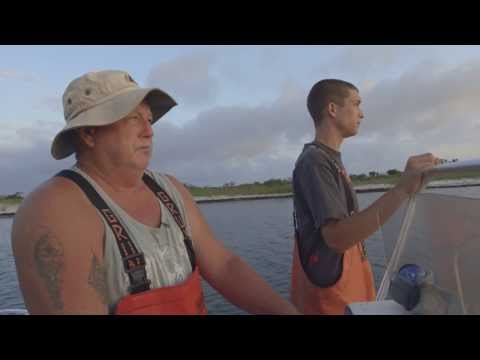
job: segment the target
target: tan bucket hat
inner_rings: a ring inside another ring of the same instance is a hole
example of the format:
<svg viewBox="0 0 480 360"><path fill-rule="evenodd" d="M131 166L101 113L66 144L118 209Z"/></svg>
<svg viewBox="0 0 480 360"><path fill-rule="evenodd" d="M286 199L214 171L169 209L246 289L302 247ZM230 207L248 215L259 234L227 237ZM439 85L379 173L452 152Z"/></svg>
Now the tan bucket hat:
<svg viewBox="0 0 480 360"><path fill-rule="evenodd" d="M125 117L137 107L145 99L151 108L153 119L152 124L177 104L168 94L157 88L141 88L127 72L110 70L95 72L90 72L72 81L67 87L63 95L63 106L66 125L54 138L51 148L51 155L58 160L70 156L74 151L69 134L71 130L82 127L91 126L103 126L111 124Z"/></svg>

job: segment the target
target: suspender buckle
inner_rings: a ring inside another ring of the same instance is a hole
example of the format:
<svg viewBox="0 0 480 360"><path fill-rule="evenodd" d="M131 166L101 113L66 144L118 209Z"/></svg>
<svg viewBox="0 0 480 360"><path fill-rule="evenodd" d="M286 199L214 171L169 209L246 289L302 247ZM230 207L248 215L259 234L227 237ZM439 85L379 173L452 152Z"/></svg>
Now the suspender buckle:
<svg viewBox="0 0 480 360"><path fill-rule="evenodd" d="M138 267L144 267L145 265L145 260L143 252L141 253L136 252L132 254L122 257L124 268L127 273L134 269Z"/></svg>
<svg viewBox="0 0 480 360"><path fill-rule="evenodd" d="M131 284L128 289L131 294L133 294L149 290L150 288L151 281L147 278L145 268L144 266L140 266L133 269L128 270L127 272L130 279Z"/></svg>

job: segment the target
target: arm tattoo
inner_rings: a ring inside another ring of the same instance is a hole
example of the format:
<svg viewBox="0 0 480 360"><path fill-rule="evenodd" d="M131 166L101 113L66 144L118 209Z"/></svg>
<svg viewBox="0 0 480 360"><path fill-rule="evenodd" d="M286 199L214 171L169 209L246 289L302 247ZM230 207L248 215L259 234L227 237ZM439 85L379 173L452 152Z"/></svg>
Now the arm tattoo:
<svg viewBox="0 0 480 360"><path fill-rule="evenodd" d="M61 290L62 282L61 273L64 268L64 251L61 243L48 233L46 233L36 242L34 249L34 258L37 270L45 282L49 294L52 300L54 308L59 310L63 310L63 300L61 296Z"/></svg>
<svg viewBox="0 0 480 360"><path fill-rule="evenodd" d="M108 305L108 296L106 280L106 270L105 266L100 263L94 254L92 258L91 269L89 274L88 283L90 285L95 289L101 300L103 304Z"/></svg>

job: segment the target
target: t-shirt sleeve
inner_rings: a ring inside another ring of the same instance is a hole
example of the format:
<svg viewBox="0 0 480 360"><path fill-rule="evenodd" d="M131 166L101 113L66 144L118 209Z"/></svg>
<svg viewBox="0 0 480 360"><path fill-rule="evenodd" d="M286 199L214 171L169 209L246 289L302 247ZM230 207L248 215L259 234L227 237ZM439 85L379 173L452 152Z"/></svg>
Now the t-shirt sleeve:
<svg viewBox="0 0 480 360"><path fill-rule="evenodd" d="M343 196L339 185L337 181L338 176L325 159L317 159L307 158L297 175L298 179L304 199L313 217L316 229L323 226L330 220L340 220L345 218L348 214L347 208L342 201Z"/></svg>

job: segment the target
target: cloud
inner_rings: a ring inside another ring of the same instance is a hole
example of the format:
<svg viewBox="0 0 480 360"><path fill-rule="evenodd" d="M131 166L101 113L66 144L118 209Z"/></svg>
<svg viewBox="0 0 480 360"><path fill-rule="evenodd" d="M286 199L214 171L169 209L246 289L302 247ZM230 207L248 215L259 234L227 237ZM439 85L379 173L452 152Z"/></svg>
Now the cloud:
<svg viewBox="0 0 480 360"><path fill-rule="evenodd" d="M392 168L403 169L408 156L420 153L433 152L441 157L466 159L480 157L480 149L476 145L480 127L479 121L480 109L478 98L480 94L480 62L472 61L449 69L434 61L426 61L411 68L397 78L367 83L370 87L364 99L365 118L358 136L345 141L343 149L345 163L353 174L373 170L385 171ZM163 166L187 181L199 184L263 180L273 177L288 177L303 143L313 138L313 127L305 107L305 100L308 90L292 83L285 83L277 101L257 107L234 107L216 108L201 114L193 122L174 132L158 128L158 166Z"/></svg>
<svg viewBox="0 0 480 360"><path fill-rule="evenodd" d="M342 150L343 161L352 174L373 171L385 171L393 168L402 169L409 155L430 151L444 158L480 158L480 149L477 144L480 131L480 61L472 59L470 62L447 67L436 61L425 61L409 68L396 76L380 78L370 81L368 91L362 93L365 116L358 135L345 141ZM201 112L181 127L173 125L168 114L155 125L154 154L150 168L172 174L187 183L199 185L219 185L232 181L239 183L290 177L295 161L305 142L312 140L314 135L313 123L308 114L305 101L309 89L295 81L291 80L283 83L275 99L257 106L212 106L207 110ZM0 136L0 161L2 192L25 191L24 188L50 176L61 168L58 162L50 158L49 149L51 137L64 125L59 122L52 125L38 124L34 127L21 129L14 136L22 146L14 150L15 141L8 142L8 147Z"/></svg>
<svg viewBox="0 0 480 360"><path fill-rule="evenodd" d="M480 93L480 61L460 65L448 71L437 71L434 63L430 62L421 64L407 72L397 79L381 81L368 93L364 100L364 110L366 118L364 124L364 130L368 133L401 134L416 135L437 132L453 124L457 125L459 131L466 130L477 121L480 110L478 100Z"/></svg>
<svg viewBox="0 0 480 360"><path fill-rule="evenodd" d="M154 67L150 72L147 79L148 86L158 87L167 92L183 106L203 105L203 104L214 101L218 90L218 83L212 73L212 67L213 57L206 53L194 53L169 61L161 63Z"/></svg>
<svg viewBox="0 0 480 360"><path fill-rule="evenodd" d="M73 162L72 158L66 160L58 161L54 160L50 154L50 145L55 131L49 123L39 122L35 126L22 128L18 130L9 144L0 143L0 167L1 171L0 176L0 194L9 194L17 192L29 192L63 168L69 167Z"/></svg>
<svg viewBox="0 0 480 360"><path fill-rule="evenodd" d="M344 151L352 172L363 172L367 169L386 170L392 168L403 168L408 156L421 153L432 152L440 157L465 159L480 158L480 148L476 145L480 127L479 119L480 113L479 97L480 93L480 61L472 61L444 71L438 70L443 67L434 62L425 62L411 69L397 79L384 80L376 84L364 99L364 108L365 118L361 126L359 135L354 139L346 141Z"/></svg>
<svg viewBox="0 0 480 360"><path fill-rule="evenodd" d="M304 103L304 90L291 83L285 85L280 97L271 104L255 107L218 107L200 114L193 120L180 129L170 124L167 119L157 123L155 139L156 145L153 166L172 173L187 182L201 185L210 184L220 184L229 181L239 182L254 181L259 178L267 179L273 177L288 177L291 170L291 166L301 146L298 141L308 133L313 131L313 127L308 120Z"/></svg>
<svg viewBox="0 0 480 360"><path fill-rule="evenodd" d="M63 116L63 108L62 101L61 97L53 96L48 96L50 97L46 97L40 101L39 105L43 107L45 107L54 112L58 112L62 114Z"/></svg>
<svg viewBox="0 0 480 360"><path fill-rule="evenodd" d="M377 74L384 74L384 68L391 66L395 59L389 54L396 49L389 47L361 46L343 46L345 47L336 48L335 55L327 57L319 57L317 65L312 67L310 74L313 80L312 84L317 81L324 78L337 78L352 82L366 80L364 78L374 74L376 68Z"/></svg>
<svg viewBox="0 0 480 360"><path fill-rule="evenodd" d="M30 74L23 73L15 70L5 69L0 69L0 80L8 80L6 79L19 80L29 82L37 82L39 79L37 77Z"/></svg>

